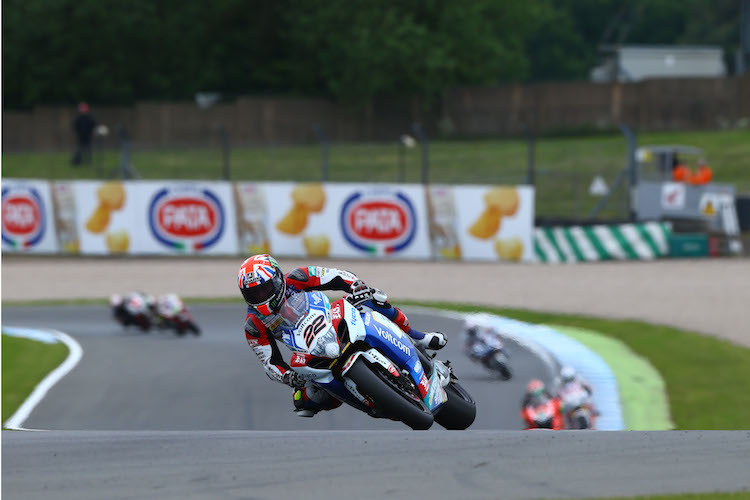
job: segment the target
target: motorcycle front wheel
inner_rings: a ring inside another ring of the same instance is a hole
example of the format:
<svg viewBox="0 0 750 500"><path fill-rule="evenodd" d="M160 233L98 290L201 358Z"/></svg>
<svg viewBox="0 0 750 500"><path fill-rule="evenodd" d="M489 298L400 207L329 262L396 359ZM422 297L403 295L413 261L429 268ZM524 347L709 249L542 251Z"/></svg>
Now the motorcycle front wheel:
<svg viewBox="0 0 750 500"><path fill-rule="evenodd" d="M449 430L462 430L466 429L474 422L476 415L476 405L470 394L457 382L452 382L444 388L449 399L438 412L434 419L440 425Z"/></svg>
<svg viewBox="0 0 750 500"><path fill-rule="evenodd" d="M350 378L356 385L359 392L373 401L378 408L382 409L387 416L395 418L415 430L425 430L430 428L433 422L433 416L423 401L416 399L409 394L404 393L397 385L386 379L385 375L377 370L373 370L367 362L359 357L354 363L345 376Z"/></svg>

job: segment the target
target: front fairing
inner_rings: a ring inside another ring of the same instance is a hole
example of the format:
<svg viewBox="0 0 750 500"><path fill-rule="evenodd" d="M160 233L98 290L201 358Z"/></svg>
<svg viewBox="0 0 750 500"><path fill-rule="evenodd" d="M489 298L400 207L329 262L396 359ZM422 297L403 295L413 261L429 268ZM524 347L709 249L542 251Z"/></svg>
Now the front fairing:
<svg viewBox="0 0 750 500"><path fill-rule="evenodd" d="M331 321L330 302L327 296L319 291L295 293L286 299L279 312L280 322L274 332L294 352L309 354L320 357L335 358L339 356L340 350L336 332Z"/></svg>
<svg viewBox="0 0 750 500"><path fill-rule="evenodd" d="M447 400L447 396L442 386L438 370L433 370L431 377L427 377L418 356L416 348L409 337L394 323L378 312L374 311L364 311L361 315L365 332L365 341L370 345L381 352L400 368L407 371L417 386L423 400L430 410L434 412Z"/></svg>

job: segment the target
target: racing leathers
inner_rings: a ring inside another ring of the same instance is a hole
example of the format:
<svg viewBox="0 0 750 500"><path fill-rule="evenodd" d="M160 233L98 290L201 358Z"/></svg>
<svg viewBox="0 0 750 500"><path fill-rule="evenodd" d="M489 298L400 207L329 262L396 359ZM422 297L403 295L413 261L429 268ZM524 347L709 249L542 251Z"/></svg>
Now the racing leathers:
<svg viewBox="0 0 750 500"><path fill-rule="evenodd" d="M361 297L363 304L383 314L396 324L418 344L426 348L436 349L444 346L446 341L445 336L437 332L425 334L410 327L408 319L403 312L389 304L384 294L368 287L352 273L343 270L314 266L298 268L285 275L287 299L294 294L306 291L340 291L351 294L355 299ZM282 322L281 316L277 313L265 317L248 305L244 329L247 342L259 359L269 378L296 388L294 403L296 411L309 411L304 416L310 416L320 410L332 409L342 404L327 393L308 382L303 385L302 381L284 360L278 347L276 340L280 334L276 329Z"/></svg>

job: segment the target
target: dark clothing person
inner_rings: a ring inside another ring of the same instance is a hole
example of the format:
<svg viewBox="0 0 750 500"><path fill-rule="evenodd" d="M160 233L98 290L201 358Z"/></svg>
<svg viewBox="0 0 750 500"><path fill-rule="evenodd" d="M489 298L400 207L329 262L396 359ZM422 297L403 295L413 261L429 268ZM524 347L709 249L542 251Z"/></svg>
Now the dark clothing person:
<svg viewBox="0 0 750 500"><path fill-rule="evenodd" d="M73 127L77 140L75 153L71 161L73 165L79 165L83 163L91 163L92 149L91 151L92 140L97 123L94 117L90 113L89 105L85 103L80 103L78 107L78 112L73 122Z"/></svg>

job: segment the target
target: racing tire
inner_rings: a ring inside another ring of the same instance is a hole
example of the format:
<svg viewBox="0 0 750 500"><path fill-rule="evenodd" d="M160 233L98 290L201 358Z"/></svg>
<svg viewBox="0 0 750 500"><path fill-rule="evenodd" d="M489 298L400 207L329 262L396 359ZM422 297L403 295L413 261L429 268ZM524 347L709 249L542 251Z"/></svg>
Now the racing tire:
<svg viewBox="0 0 750 500"><path fill-rule="evenodd" d="M512 378L512 373L510 369L507 364L499 361L494 357L488 360L487 367L497 375L501 380L506 381Z"/></svg>
<svg viewBox="0 0 750 500"><path fill-rule="evenodd" d="M585 430L589 428L589 424L588 419L584 416L578 416L575 420L575 428L579 430Z"/></svg>
<svg viewBox="0 0 750 500"><path fill-rule="evenodd" d="M200 329L193 321L189 322L187 326L188 330L192 332L194 336L198 336L202 333Z"/></svg>
<svg viewBox="0 0 750 500"><path fill-rule="evenodd" d="M434 419L438 424L449 430L464 430L471 426L475 419L476 415L476 404L471 396L461 385L456 382L451 382L445 389L448 399L441 409L440 408Z"/></svg>
<svg viewBox="0 0 750 500"><path fill-rule="evenodd" d="M378 408L382 409L385 414L398 420L415 430L427 430L433 425L433 416L423 401L412 398L407 394L403 393L393 385L383 380L384 375L372 370L364 360L361 358L356 360L346 374L356 385L359 392L372 400Z"/></svg>

